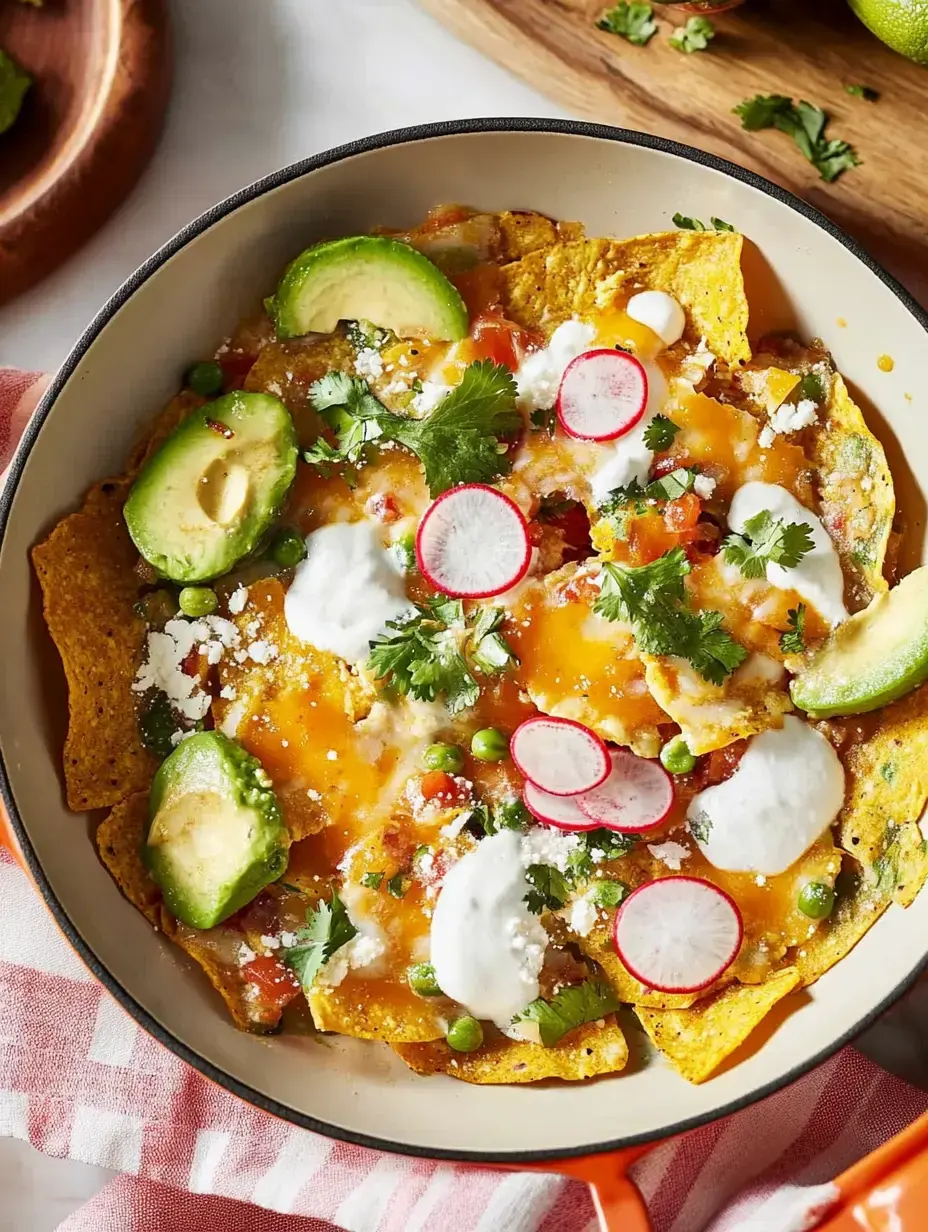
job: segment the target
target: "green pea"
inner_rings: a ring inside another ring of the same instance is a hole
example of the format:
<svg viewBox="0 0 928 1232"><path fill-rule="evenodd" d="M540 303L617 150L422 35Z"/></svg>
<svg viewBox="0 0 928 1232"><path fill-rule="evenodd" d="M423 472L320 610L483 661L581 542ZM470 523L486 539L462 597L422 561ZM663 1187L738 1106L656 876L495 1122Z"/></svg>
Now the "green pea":
<svg viewBox="0 0 928 1232"><path fill-rule="evenodd" d="M605 879L593 883L589 893L590 900L597 906L608 909L616 908L628 894L628 888L622 881Z"/></svg>
<svg viewBox="0 0 928 1232"><path fill-rule="evenodd" d="M502 732L495 728L487 728L477 731L473 736L471 742L471 751L474 757L484 761L495 762L504 760L508 754L509 748L509 742Z"/></svg>
<svg viewBox="0 0 928 1232"><path fill-rule="evenodd" d="M188 371L185 378L187 386L196 393L206 398L213 398L222 392L223 385L223 371L219 363L214 361L205 361L193 365Z"/></svg>
<svg viewBox="0 0 928 1232"><path fill-rule="evenodd" d="M306 558L307 552L305 539L294 527L284 527L276 534L271 544L270 553L275 563L285 568L294 567Z"/></svg>
<svg viewBox="0 0 928 1232"><path fill-rule="evenodd" d="M475 1018L465 1015L455 1020L448 1029L446 1036L447 1043L454 1050L460 1052L472 1052L481 1046L483 1042L483 1030L480 1024Z"/></svg>
<svg viewBox="0 0 928 1232"><path fill-rule="evenodd" d="M464 756L460 748L455 744L437 743L427 747L423 756L423 763L426 769L432 771L444 771L452 775L459 774L464 764Z"/></svg>
<svg viewBox="0 0 928 1232"><path fill-rule="evenodd" d="M185 587L180 592L178 599L180 609L187 617L196 618L208 615L215 611L218 605L218 600L216 594L210 587Z"/></svg>
<svg viewBox="0 0 928 1232"><path fill-rule="evenodd" d="M824 883L814 882L808 882L801 890L798 897L798 906L800 911L809 918L817 920L827 918L831 913L834 906L835 896L833 888Z"/></svg>
<svg viewBox="0 0 928 1232"><path fill-rule="evenodd" d="M665 769L671 774L678 775L689 773L695 767L696 759L681 736L677 736L664 745L660 752L660 760Z"/></svg>
<svg viewBox="0 0 928 1232"><path fill-rule="evenodd" d="M409 967L407 973L408 983L413 992L420 996L431 997L442 995L442 991L437 982L432 964L428 963L418 963Z"/></svg>

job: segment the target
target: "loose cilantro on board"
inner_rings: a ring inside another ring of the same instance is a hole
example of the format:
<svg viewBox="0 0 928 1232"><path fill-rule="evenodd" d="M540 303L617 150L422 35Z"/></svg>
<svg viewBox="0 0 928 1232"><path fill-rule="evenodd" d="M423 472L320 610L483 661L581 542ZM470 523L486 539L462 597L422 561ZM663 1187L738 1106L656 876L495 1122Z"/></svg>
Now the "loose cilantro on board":
<svg viewBox="0 0 928 1232"><path fill-rule="evenodd" d="M309 992L320 969L333 955L340 948L356 936L357 930L350 920L346 910L337 893L333 891L331 902L320 901L315 910L311 908L307 911L307 927L299 930L296 935L296 944L283 952L283 961L296 975L305 991Z"/></svg>
<svg viewBox="0 0 928 1232"><path fill-rule="evenodd" d="M706 231L710 230L729 232L734 232L735 228L729 223L715 216L710 218L711 227L707 227L701 220L676 212L671 218L677 228L698 231Z"/></svg>
<svg viewBox="0 0 928 1232"><path fill-rule="evenodd" d="M780 95L758 95L737 105L733 110L740 117L744 130L755 131L772 127L790 136L806 158L818 171L823 180L831 183L845 171L859 164L859 158L851 145L844 141L826 138L824 133L829 118L825 111L804 100L795 104L791 98Z"/></svg>
<svg viewBox="0 0 928 1232"><path fill-rule="evenodd" d="M621 0L618 4L605 10L596 24L599 29L618 35L636 46L645 46L659 29L653 18L653 9L650 3L638 3Z"/></svg>
<svg viewBox="0 0 928 1232"><path fill-rule="evenodd" d="M785 568L795 567L814 546L811 528L808 523L789 523L774 518L765 509L744 523L744 535L731 534L723 541L722 548L725 561L738 566L744 578L755 579L765 577L767 563L778 564Z"/></svg>
<svg viewBox="0 0 928 1232"><path fill-rule="evenodd" d="M709 19L699 16L693 16L668 39L671 47L679 51L689 54L706 50L711 40L715 37L716 31L714 25Z"/></svg>
<svg viewBox="0 0 928 1232"><path fill-rule="evenodd" d="M335 455L328 443L317 443L302 455L309 464L325 466L336 461L356 465L361 459L365 446L377 440L395 441L414 453L421 461L432 498L462 483L490 483L509 471L512 461L499 449L500 437L519 428L522 422L515 405L516 386L509 368L480 360L466 368L461 383L448 392L429 415L419 421L391 412L374 396L364 380L339 371L331 372L310 387L310 401L337 435Z"/></svg>
<svg viewBox="0 0 928 1232"><path fill-rule="evenodd" d="M650 421L645 430L643 437L645 446L654 452L664 452L670 448L677 434L680 430L679 426L666 416L658 414Z"/></svg>
<svg viewBox="0 0 928 1232"><path fill-rule="evenodd" d="M561 988L549 1002L539 998L529 1004L516 1021L535 1022L538 1026L542 1044L547 1047L555 1046L569 1031L590 1022L594 1022L617 1010L620 1004L613 989L604 981L586 980L582 984Z"/></svg>
<svg viewBox="0 0 928 1232"><path fill-rule="evenodd" d="M787 616L789 629L781 634L779 641L780 648L784 654L801 654L805 648L805 625L806 605L800 602L796 608L789 610Z"/></svg>
<svg viewBox="0 0 928 1232"><path fill-rule="evenodd" d="M594 606L594 612L607 619L631 624L639 651L647 654L683 656L709 682L719 685L747 657L747 652L722 626L722 614L716 611L693 612L686 603L683 580L691 569L683 550L675 547L648 565L634 567L612 562L603 563L600 595Z"/></svg>

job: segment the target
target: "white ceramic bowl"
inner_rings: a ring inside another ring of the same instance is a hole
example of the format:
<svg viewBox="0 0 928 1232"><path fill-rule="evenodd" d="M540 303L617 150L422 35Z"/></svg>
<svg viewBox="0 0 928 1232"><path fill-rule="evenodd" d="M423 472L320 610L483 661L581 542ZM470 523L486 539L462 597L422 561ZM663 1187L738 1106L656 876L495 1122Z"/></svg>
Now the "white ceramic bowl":
<svg viewBox="0 0 928 1232"><path fill-rule="evenodd" d="M85 962L144 1027L205 1074L253 1103L321 1133L398 1151L476 1160L527 1161L601 1151L674 1132L729 1112L791 1080L853 1037L912 981L927 960L928 894L907 911L892 907L855 950L806 994L791 998L717 1077L695 1088L660 1063L631 1064L624 1075L576 1085L479 1087L411 1074L386 1047L344 1039L256 1038L237 1032L201 974L124 901L97 859L84 822L64 808L60 768L65 709L62 673L44 628L27 552L97 477L118 472L137 432L172 395L191 356L208 353L276 279L286 260L317 239L386 226L411 226L435 203L456 201L491 210L521 207L584 222L590 234L627 235L670 228L673 212L727 218L753 242L745 260L754 334L787 324L826 341L886 448L917 540L928 489L928 397L924 375L927 318L906 293L849 239L811 207L749 173L710 156L656 138L583 124L506 120L440 125L379 136L299 163L241 192L202 216L150 259L107 304L80 340L47 394L14 463L0 511L0 784L20 850L59 923ZM890 374L876 366L881 353L896 361ZM921 561L921 546L910 542L908 565Z"/></svg>

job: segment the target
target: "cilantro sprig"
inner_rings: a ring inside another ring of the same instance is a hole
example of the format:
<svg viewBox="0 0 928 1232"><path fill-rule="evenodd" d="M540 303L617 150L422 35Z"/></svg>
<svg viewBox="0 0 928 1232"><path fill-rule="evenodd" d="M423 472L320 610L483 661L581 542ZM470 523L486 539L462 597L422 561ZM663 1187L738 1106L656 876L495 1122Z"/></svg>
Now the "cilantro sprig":
<svg viewBox="0 0 928 1232"><path fill-rule="evenodd" d="M794 568L814 546L811 527L808 523L787 523L783 520L773 518L769 511L763 510L744 523L744 534L731 534L723 541L722 550L726 562L738 566L743 576L749 580L765 577L767 563L777 564L785 568Z"/></svg>
<svg viewBox="0 0 928 1232"><path fill-rule="evenodd" d="M541 1042L546 1047L553 1047L570 1031L589 1022L594 1022L617 1010L620 1004L614 990L603 981L589 979L580 984L561 988L549 1002L539 998L529 1004L516 1021L534 1022L538 1025Z"/></svg>
<svg viewBox="0 0 928 1232"><path fill-rule="evenodd" d="M434 598L416 607L408 617L387 623L388 631L372 643L367 666L374 676L385 681L399 693L424 701L433 701L442 695L453 715L477 702L480 689L471 667L486 675L498 674L518 661L499 629L506 615L501 608L480 608L474 626L469 630L461 600Z"/></svg>
<svg viewBox="0 0 928 1232"><path fill-rule="evenodd" d="M648 565L635 567L611 562L603 563L600 594L593 611L606 619L631 624L639 651L656 655L675 655L687 659L698 673L711 683L719 685L746 659L747 651L722 627L723 615L715 610L693 612L686 603L683 578L691 571L684 550L675 547Z"/></svg>
<svg viewBox="0 0 928 1232"><path fill-rule="evenodd" d="M710 230L729 232L734 232L735 228L726 221L714 216L710 218L711 227L707 227L705 223L698 219L678 212L671 217L676 228L697 231L706 231Z"/></svg>
<svg viewBox="0 0 928 1232"><path fill-rule="evenodd" d="M487 836L492 836L504 829L523 831L532 823L532 817L520 799L514 798L492 805L482 802L473 807L471 820L480 825Z"/></svg>
<svg viewBox="0 0 928 1232"><path fill-rule="evenodd" d="M500 438L522 426L515 403L517 386L508 367L478 360L465 370L461 383L451 390L427 417L419 420L392 413L375 397L363 379L338 371L330 372L310 387L310 402L336 434L336 447L319 441L302 455L309 464L323 467L335 463L359 464L366 446L376 441L394 441L414 453L421 461L432 498L461 483L490 483L509 471L512 461L500 448Z"/></svg>
<svg viewBox="0 0 928 1232"><path fill-rule="evenodd" d="M789 628L781 634L779 641L781 651L785 654L801 654L805 649L805 625L806 607L805 603L799 603L795 609L789 609L787 616Z"/></svg>
<svg viewBox="0 0 928 1232"><path fill-rule="evenodd" d="M772 127L790 136L808 161L813 165L826 182L833 182L845 171L859 164L859 158L851 145L846 141L826 138L825 131L829 117L824 110L804 100L794 103L791 98L780 95L758 95L739 104L732 110L738 115L745 130L756 131Z"/></svg>
<svg viewBox="0 0 928 1232"><path fill-rule="evenodd" d="M605 10L596 24L599 29L619 36L636 46L645 46L658 31L658 27L653 18L652 4L631 2L621 0L618 4Z"/></svg>
<svg viewBox="0 0 928 1232"><path fill-rule="evenodd" d="M689 54L706 50L716 33L713 23L705 17L699 16L691 16L686 23L675 32L668 40L670 46L679 51Z"/></svg>
<svg viewBox="0 0 928 1232"><path fill-rule="evenodd" d="M648 423L643 435L643 440L646 447L653 452L664 452L670 448L677 434L680 430L679 426L666 416L658 414Z"/></svg>
<svg viewBox="0 0 928 1232"><path fill-rule="evenodd" d="M283 953L283 961L297 976L305 992L310 990L321 967L333 956L335 952L357 935L357 930L350 920L346 908L334 890L330 903L321 900L314 911L311 907L307 912L307 927L299 930L296 935L296 943Z"/></svg>
<svg viewBox="0 0 928 1232"><path fill-rule="evenodd" d="M538 864L533 864L526 871L526 879L531 887L524 899L530 912L540 914L544 909L555 910L564 907L568 900L571 890L570 882L560 870L553 866Z"/></svg>

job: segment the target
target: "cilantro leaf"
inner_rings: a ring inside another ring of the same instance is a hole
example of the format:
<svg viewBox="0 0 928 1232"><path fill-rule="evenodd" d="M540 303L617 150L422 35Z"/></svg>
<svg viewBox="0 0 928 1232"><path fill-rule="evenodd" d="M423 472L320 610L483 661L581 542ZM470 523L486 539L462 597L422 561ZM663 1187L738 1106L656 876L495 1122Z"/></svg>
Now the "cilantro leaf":
<svg viewBox="0 0 928 1232"><path fill-rule="evenodd" d="M682 656L708 681L719 685L746 658L747 652L722 626L722 615L714 611L692 612L686 604L683 578L691 569L683 550L676 547L648 565L636 567L607 562L602 565L600 596L594 605L594 612L608 619L631 624L638 649L645 654Z"/></svg>
<svg viewBox="0 0 928 1232"><path fill-rule="evenodd" d="M677 229L685 229L697 231L706 231L710 229L702 220L676 213L671 217ZM710 220L711 230L732 232L736 229L729 223L713 215Z"/></svg>
<svg viewBox="0 0 928 1232"><path fill-rule="evenodd" d="M553 406L549 408L540 408L531 412L530 417L530 423L532 431L543 431L551 435L555 432L557 420L556 408Z"/></svg>
<svg viewBox="0 0 928 1232"><path fill-rule="evenodd" d="M547 1047L555 1046L566 1033L586 1023L595 1022L618 1009L620 1003L613 989L605 981L587 980L581 984L561 988L549 1002L539 998L529 1004L517 1020L537 1023L542 1044Z"/></svg>
<svg viewBox="0 0 928 1232"><path fill-rule="evenodd" d="M332 458L331 447L317 445L303 454L306 461L314 465L340 461L357 465L367 444L378 439L395 441L416 454L422 464L432 497L461 483L491 482L509 471L512 461L499 450L499 436L517 429L522 421L515 405L516 386L509 368L481 360L468 366L459 385L449 391L428 417L418 420L392 413L374 396L364 380L338 371L331 372L310 386L310 402L337 434L337 458Z"/></svg>
<svg viewBox="0 0 928 1232"><path fill-rule="evenodd" d="M784 654L801 654L805 648L805 624L806 606L803 602L798 604L797 608L788 610L788 630L782 633L779 640L780 648Z"/></svg>
<svg viewBox="0 0 928 1232"><path fill-rule="evenodd" d="M845 86L846 93L853 96L869 102L877 102L880 96L879 92L873 88L862 84L851 84Z"/></svg>
<svg viewBox="0 0 928 1232"><path fill-rule="evenodd" d="M402 872L398 872L387 881L386 888L388 893L393 897L397 899L402 899L405 895L410 885L410 878Z"/></svg>
<svg viewBox="0 0 928 1232"><path fill-rule="evenodd" d="M696 809L688 819L688 828L690 832L697 841L703 843L707 842L712 828L712 820L710 816L701 809Z"/></svg>
<svg viewBox="0 0 928 1232"><path fill-rule="evenodd" d="M650 482L645 490L645 496L652 500L673 500L692 490L696 478L699 473L698 468L678 468L668 474Z"/></svg>
<svg viewBox="0 0 928 1232"><path fill-rule="evenodd" d="M356 936L357 930L349 918L346 910L337 893L333 891L331 902L320 901L314 911L311 907L307 912L307 927L299 930L296 935L296 944L284 952L283 961L297 976L305 992L309 992L320 969L333 955L336 951Z"/></svg>
<svg viewBox="0 0 928 1232"><path fill-rule="evenodd" d="M797 393L800 400L807 399L812 401L819 405L823 404L825 400L825 391L822 377L816 371L810 371L804 375L798 387Z"/></svg>
<svg viewBox="0 0 928 1232"><path fill-rule="evenodd" d="M0 48L0 133L7 131L15 122L19 114L25 97L32 84L32 77L8 54Z"/></svg>
<svg viewBox="0 0 928 1232"><path fill-rule="evenodd" d="M587 879L593 871L594 863L617 859L629 853L639 840L639 836L624 834L603 829L582 832L577 834L577 846L571 850L567 857L568 872L574 884Z"/></svg>
<svg viewBox="0 0 928 1232"><path fill-rule="evenodd" d="M374 676L384 680L398 692L418 700L433 701L443 695L450 713L454 714L474 704L479 696L479 688L461 652L455 626L464 623L455 619L456 612L461 606L459 601L438 601L418 608L404 620L387 622L388 631L372 643L367 666Z"/></svg>
<svg viewBox="0 0 928 1232"><path fill-rule="evenodd" d="M619 905L629 893L629 887L623 882L616 879L602 879L594 882L589 892L589 898L595 905L604 909L613 909Z"/></svg>
<svg viewBox="0 0 928 1232"><path fill-rule="evenodd" d="M645 46L657 32L658 28L653 18L653 9L650 3L638 3L621 0L618 4L604 11L596 26L600 29L615 34L638 46Z"/></svg>
<svg viewBox="0 0 928 1232"><path fill-rule="evenodd" d="M379 889L381 883L385 874L382 870L375 872L368 872L362 875L361 880L361 884L365 887L375 890Z"/></svg>
<svg viewBox="0 0 928 1232"><path fill-rule="evenodd" d="M778 564L785 568L795 567L814 546L811 528L808 523L786 523L781 519L775 519L765 509L744 523L744 535L734 534L727 536L722 546L725 561L739 567L743 576L752 579L765 577L767 563Z"/></svg>
<svg viewBox="0 0 928 1232"><path fill-rule="evenodd" d="M541 864L533 864L526 871L526 879L532 887L524 898L530 912L540 914L544 909L557 910L565 905L570 895L570 885L563 873L555 867Z"/></svg>
<svg viewBox="0 0 928 1232"><path fill-rule="evenodd" d="M713 215L710 220L715 231L728 232L735 232L736 228L731 224Z"/></svg>
<svg viewBox="0 0 928 1232"><path fill-rule="evenodd" d="M712 22L705 17L693 16L688 19L685 25L679 28L668 40L671 47L679 51L689 54L707 49L709 41L715 37L716 31Z"/></svg>
<svg viewBox="0 0 928 1232"><path fill-rule="evenodd" d="M737 105L733 110L740 117L744 130L755 131L772 127L790 136L806 158L818 170L823 181L832 182L845 170L858 165L860 159L848 142L826 138L824 134L828 119L827 112L804 100L794 104L793 99L780 95L758 95Z"/></svg>
<svg viewBox="0 0 928 1232"><path fill-rule="evenodd" d="M676 435L680 430L679 426L666 416L658 414L650 421L645 430L643 437L645 446L654 452L663 452L670 448Z"/></svg>
<svg viewBox="0 0 928 1232"><path fill-rule="evenodd" d="M491 806L481 803L475 806L472 812L472 819L480 824L487 836L491 836L504 829L522 831L533 821L530 814L520 799L514 798Z"/></svg>
<svg viewBox="0 0 928 1232"><path fill-rule="evenodd" d="M486 675L496 674L519 662L508 643L498 631L505 618L505 610L501 608L486 607L481 610L471 636L471 655L474 666Z"/></svg>

